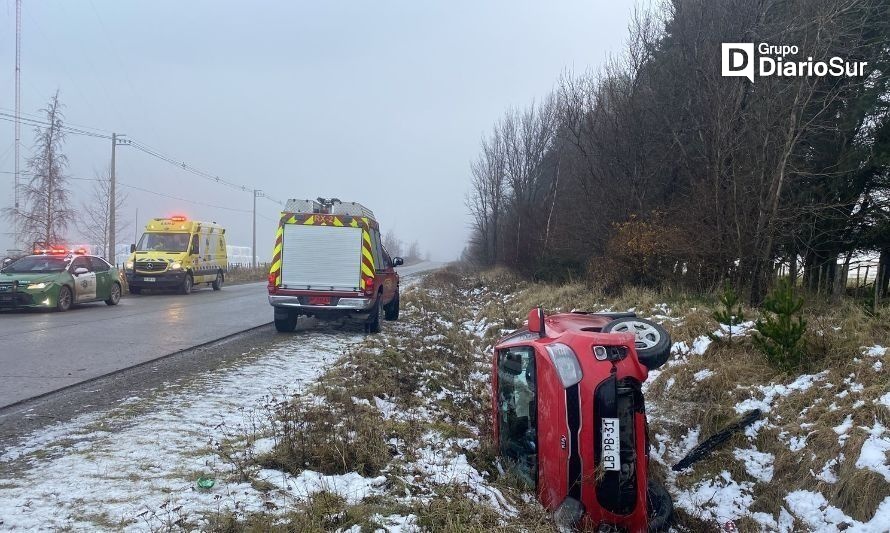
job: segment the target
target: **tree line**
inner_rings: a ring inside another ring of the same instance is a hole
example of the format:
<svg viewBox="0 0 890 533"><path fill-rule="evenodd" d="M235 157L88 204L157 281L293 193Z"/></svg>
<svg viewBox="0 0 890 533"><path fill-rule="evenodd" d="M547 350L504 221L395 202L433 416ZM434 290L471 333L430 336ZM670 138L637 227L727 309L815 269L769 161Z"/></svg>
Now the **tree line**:
<svg viewBox="0 0 890 533"><path fill-rule="evenodd" d="M509 109L482 141L480 153L471 165L472 185L466 203L472 218L472 235L465 258L482 265L503 264L541 279L585 278L609 288L628 283L652 286L675 285L707 291L727 283L743 288L750 302L759 304L774 279L778 263L785 264L793 279L813 287L818 281L839 291L843 264L860 252L877 252L886 273L890 252L890 0L809 0L776 2L741 0L674 0L635 14L624 51L596 73L562 76L553 93L523 109ZM825 61L834 56L867 64L862 76L800 76L722 77L720 44L741 42L798 45L799 56L784 59Z"/></svg>

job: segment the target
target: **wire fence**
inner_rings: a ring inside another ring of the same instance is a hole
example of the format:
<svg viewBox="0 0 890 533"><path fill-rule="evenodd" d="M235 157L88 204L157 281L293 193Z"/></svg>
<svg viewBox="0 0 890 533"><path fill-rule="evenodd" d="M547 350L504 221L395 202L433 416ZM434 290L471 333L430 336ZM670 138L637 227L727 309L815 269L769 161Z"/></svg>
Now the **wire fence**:
<svg viewBox="0 0 890 533"><path fill-rule="evenodd" d="M858 299L869 300L875 308L890 300L890 265L881 263L876 259L856 259L843 263L827 263L806 269L797 268L797 264L791 261L780 263L776 270L776 279L791 279L793 283L817 295L846 296Z"/></svg>

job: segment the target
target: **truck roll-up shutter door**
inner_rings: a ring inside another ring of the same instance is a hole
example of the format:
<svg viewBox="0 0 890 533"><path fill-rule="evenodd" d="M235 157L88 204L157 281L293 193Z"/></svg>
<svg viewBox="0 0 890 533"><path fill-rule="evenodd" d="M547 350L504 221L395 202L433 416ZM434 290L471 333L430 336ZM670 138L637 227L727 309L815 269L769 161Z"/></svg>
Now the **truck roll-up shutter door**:
<svg viewBox="0 0 890 533"><path fill-rule="evenodd" d="M360 291L360 286L362 247L362 229L358 227L344 227L289 224L285 224L283 232L281 266L281 288L294 289L349 291Z"/></svg>

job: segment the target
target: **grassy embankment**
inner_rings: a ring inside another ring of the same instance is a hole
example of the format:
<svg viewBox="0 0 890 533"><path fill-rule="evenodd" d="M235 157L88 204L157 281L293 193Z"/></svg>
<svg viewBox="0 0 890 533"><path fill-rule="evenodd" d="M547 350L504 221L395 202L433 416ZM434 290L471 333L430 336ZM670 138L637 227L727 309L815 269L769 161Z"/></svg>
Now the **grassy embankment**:
<svg viewBox="0 0 890 533"><path fill-rule="evenodd" d="M498 468L491 444L489 375L491 345L504 331L519 327L529 308L541 304L548 310L634 310L662 322L676 341L688 344L719 328L711 316L717 299L631 289L611 299L582 284L555 286L523 282L501 270L473 276L449 269L428 276L423 283L403 292L401 322L385 324L383 334L370 337L348 352L303 395L282 400L274 408L275 446L232 471L248 480L257 468L272 468L296 475L305 469L331 475L357 472L366 478L380 477L379 490L356 502L330 491L319 492L291 508L251 514L221 514L210 518L213 530L284 530L315 531L357 528L367 530L404 521L435 531L552 530L552 524L534 499ZM855 305L815 302L805 309L809 322L807 367L800 372L816 374L817 386L769 398L762 386L791 383L797 376L774 371L747 338L710 346L702 356L683 349L660 373L652 373L647 391L655 477L666 478L678 505L678 525L685 530L706 531L722 525L706 501L689 505L690 495L725 472L745 486L752 500L735 522L741 531L759 531L753 512L780 518L785 495L794 490L814 490L854 519L868 522L890 487L880 474L854 465L870 428L878 422L890 426L890 410L876 400L887 392L886 379L875 359L862 355L862 346L890 344L887 308L874 317ZM752 439L740 434L691 469L672 475L667 467L684 455L698 434L701 440L738 416L737 404L750 399L769 402L766 422ZM736 451L751 448L773 457L772 479L767 483L754 477ZM852 423L843 440L834 428ZM834 483L818 477L827 468ZM755 310L745 309L747 317L757 317ZM831 465L842 453L846 460Z"/></svg>

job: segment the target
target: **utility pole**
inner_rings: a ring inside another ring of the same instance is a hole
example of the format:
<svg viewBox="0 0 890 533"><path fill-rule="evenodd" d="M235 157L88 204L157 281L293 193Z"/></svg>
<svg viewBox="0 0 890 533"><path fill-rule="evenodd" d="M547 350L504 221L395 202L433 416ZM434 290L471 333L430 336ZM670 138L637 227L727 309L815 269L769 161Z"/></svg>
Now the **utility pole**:
<svg viewBox="0 0 890 533"><path fill-rule="evenodd" d="M112 133L112 145L110 171L110 183L108 205L108 228L107 235L108 241L107 258L109 263L116 264L116 199L116 145L128 145L131 141L124 139L119 139L126 136L122 134Z"/></svg>
<svg viewBox="0 0 890 533"><path fill-rule="evenodd" d="M256 237L256 201L257 197L264 197L264 193L260 190L254 189L253 192L253 205L252 228L252 268L257 269Z"/></svg>
<svg viewBox="0 0 890 533"><path fill-rule="evenodd" d="M108 253L107 258L109 262L116 265L115 243L116 235L115 229L116 217L116 187L115 170L116 164L115 160L117 140L117 134L112 132L112 146L110 172L110 185L108 227L107 235L108 241Z"/></svg>
<svg viewBox="0 0 890 533"><path fill-rule="evenodd" d="M14 211L17 216L19 213L19 192L20 170L20 135L21 81L20 81L21 69L21 0L16 0L16 41L15 64L15 170L14 193ZM17 240L21 236L17 235Z"/></svg>

